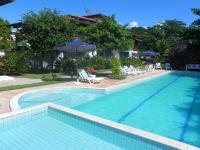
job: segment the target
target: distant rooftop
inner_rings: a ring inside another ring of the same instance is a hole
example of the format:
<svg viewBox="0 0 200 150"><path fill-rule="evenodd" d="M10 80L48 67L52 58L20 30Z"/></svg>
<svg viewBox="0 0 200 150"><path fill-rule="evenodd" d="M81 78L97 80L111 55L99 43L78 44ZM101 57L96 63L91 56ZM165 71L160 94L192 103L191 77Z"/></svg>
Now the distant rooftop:
<svg viewBox="0 0 200 150"><path fill-rule="evenodd" d="M100 13L96 14L92 14L84 16L83 17L95 19L96 18L101 18L105 16L106 15L104 15Z"/></svg>
<svg viewBox="0 0 200 150"><path fill-rule="evenodd" d="M16 0L0 0L0 6L10 3Z"/></svg>
<svg viewBox="0 0 200 150"><path fill-rule="evenodd" d="M101 21L105 15L98 13L100 14L95 14L84 16L80 16L72 14L64 15L69 17L70 17L70 18L75 20L78 21L79 25L84 26L92 25L98 22L99 21ZM21 28L23 24L22 22L18 22L16 23L11 24L8 26L15 28Z"/></svg>
<svg viewBox="0 0 200 150"><path fill-rule="evenodd" d="M97 22L97 21L101 21L104 15L100 14L93 14L85 16L79 16L71 14L68 14L70 15L66 15L76 20L78 20L80 25L91 25Z"/></svg>
<svg viewBox="0 0 200 150"><path fill-rule="evenodd" d="M82 19L85 20L94 21L95 21L95 20L87 17L74 15L72 14L70 14L66 16Z"/></svg>
<svg viewBox="0 0 200 150"><path fill-rule="evenodd" d="M9 26L14 28L18 28L22 27L23 23L22 22L19 22L11 24Z"/></svg>

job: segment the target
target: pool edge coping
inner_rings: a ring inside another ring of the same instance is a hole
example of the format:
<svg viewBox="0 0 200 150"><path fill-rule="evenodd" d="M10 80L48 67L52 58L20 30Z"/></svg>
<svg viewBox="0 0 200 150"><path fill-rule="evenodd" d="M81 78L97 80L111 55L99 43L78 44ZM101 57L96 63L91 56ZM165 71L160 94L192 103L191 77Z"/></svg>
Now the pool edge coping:
<svg viewBox="0 0 200 150"><path fill-rule="evenodd" d="M24 109L20 109L20 110L14 112L10 112L5 114L0 115L0 119L2 119L18 115L32 111L44 108L51 108L79 117L90 121L95 122L102 125L116 129L142 138L158 143L174 148L184 150L200 150L200 148L184 143L168 138L155 134L139 129L121 124L105 119L95 116L82 112L69 108L59 105L52 103L46 103L32 107Z"/></svg>

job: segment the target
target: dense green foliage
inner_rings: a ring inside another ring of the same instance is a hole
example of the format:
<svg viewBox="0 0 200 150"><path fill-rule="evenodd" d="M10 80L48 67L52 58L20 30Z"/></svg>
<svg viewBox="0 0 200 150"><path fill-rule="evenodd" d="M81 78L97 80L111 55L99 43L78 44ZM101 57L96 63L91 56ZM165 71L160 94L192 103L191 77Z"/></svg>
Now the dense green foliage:
<svg viewBox="0 0 200 150"><path fill-rule="evenodd" d="M109 51L116 50L127 50L132 49L133 40L132 40L130 32L125 27L125 26L118 24L114 16L110 17L104 17L102 21L98 22L96 25L86 27L82 27L80 30L81 36L83 40L91 43L95 43L97 46L98 53L101 53L106 50L111 50Z"/></svg>
<svg viewBox="0 0 200 150"><path fill-rule="evenodd" d="M111 62L111 60L110 59L106 59L102 57L89 58L87 57L81 57L83 58L79 58L76 62L74 59L66 58L60 59L58 63L57 61L57 68L60 68L59 72L60 71L61 71L72 76L76 74L76 67L80 68L84 68L84 69L88 70L92 67L94 67L95 70L102 69L110 69L112 67Z"/></svg>
<svg viewBox="0 0 200 150"><path fill-rule="evenodd" d="M33 12L32 11L24 15L23 20L23 27L22 31L24 35L25 38L31 46L32 54L37 60L40 58L40 61L44 60L45 55L49 55L48 59L47 60L49 64L49 68L52 68L53 62L54 61L56 57L58 52L54 49L55 45L63 42L72 40L74 34L76 30L76 28L75 24L70 21L69 18L60 16L60 15L57 10L43 9L37 14ZM41 66L41 61L40 63Z"/></svg>
<svg viewBox="0 0 200 150"><path fill-rule="evenodd" d="M173 56L172 58L171 56L171 60L174 66L178 69L185 69L185 64L189 64L191 63L195 64L195 63L199 64L200 62L200 9L192 9L192 12L199 17L197 20L193 21L193 22L186 30L185 34L183 38L185 39L187 46L187 48L183 51L179 52L175 52Z"/></svg>
<svg viewBox="0 0 200 150"><path fill-rule="evenodd" d="M28 70L28 66L26 58L27 54L23 52L9 52L5 57L4 56L2 61L4 65L4 66L1 72L0 72L1 74L5 74L12 75L25 72Z"/></svg>
<svg viewBox="0 0 200 150"><path fill-rule="evenodd" d="M130 66L131 65L135 67L140 67L145 65L145 62L141 61L140 59L132 58L121 58L120 61L122 66L127 65L125 66Z"/></svg>
<svg viewBox="0 0 200 150"><path fill-rule="evenodd" d="M94 69L107 69L111 68L112 64L111 66L111 59L107 59L103 57L96 57L92 58L80 58L78 61L79 68L80 67L84 68L88 68L88 69L92 67L94 67Z"/></svg>
<svg viewBox="0 0 200 150"><path fill-rule="evenodd" d="M182 42L184 42L183 36L185 32L186 28L186 26L183 22L175 20L167 20L165 21L152 27L146 29L141 27L137 28L132 28L131 30L133 37L135 40L135 48L141 51L144 51L153 50L160 53L160 60L158 61L164 62L168 60L169 58L173 53L174 52L173 45L178 44Z"/></svg>
<svg viewBox="0 0 200 150"><path fill-rule="evenodd" d="M10 50L12 47L11 34L11 30L9 26L8 27L9 23L8 22L0 18L0 50Z"/></svg>
<svg viewBox="0 0 200 150"><path fill-rule="evenodd" d="M73 59L69 59L63 58L65 59L61 59L59 62L60 65L59 69L60 67L60 71L64 72L63 73L71 75L72 78L75 74L76 76L76 72L77 62Z"/></svg>
<svg viewBox="0 0 200 150"><path fill-rule="evenodd" d="M189 40L189 46L187 50L189 51L189 54L193 56L193 61L197 63L199 63L200 61L200 9L192 9L193 13L199 17L197 20L193 21L192 25L191 25L187 31L188 37L187 35L187 39ZM191 59L188 59L188 61L191 61Z"/></svg>

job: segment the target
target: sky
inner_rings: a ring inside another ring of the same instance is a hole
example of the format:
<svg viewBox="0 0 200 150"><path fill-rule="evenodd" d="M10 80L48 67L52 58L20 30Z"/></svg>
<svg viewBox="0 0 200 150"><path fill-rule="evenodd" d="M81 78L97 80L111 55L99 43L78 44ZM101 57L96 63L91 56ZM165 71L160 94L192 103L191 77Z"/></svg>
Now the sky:
<svg viewBox="0 0 200 150"><path fill-rule="evenodd" d="M121 24L129 24L130 27L135 26L140 26L145 27L152 26L164 20L171 19L176 19L184 22L188 25L198 17L193 15L190 8L200 8L200 0L15 0L15 2L5 5L0 7L0 17L9 21L11 23L19 22L24 14L31 10L37 12L42 9L45 8L57 9L63 15L67 14L84 15L86 14L84 10L89 9L91 14L100 13L107 15L115 14L117 21Z"/></svg>

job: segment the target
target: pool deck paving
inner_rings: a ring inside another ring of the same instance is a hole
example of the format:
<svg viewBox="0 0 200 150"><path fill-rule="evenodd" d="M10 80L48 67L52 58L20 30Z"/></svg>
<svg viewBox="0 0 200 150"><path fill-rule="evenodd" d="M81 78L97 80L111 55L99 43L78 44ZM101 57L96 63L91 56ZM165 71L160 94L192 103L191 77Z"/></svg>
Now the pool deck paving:
<svg viewBox="0 0 200 150"><path fill-rule="evenodd" d="M56 84L42 86L34 87L27 88L14 90L8 91L6 91L0 92L0 114L3 114L11 111L10 106L10 100L15 96L21 93L26 92L33 90L43 89L48 88L65 87L81 87L98 88L106 88L117 85L134 82L135 81L138 79L140 79L155 75L158 75L167 71L164 70L158 70L151 72L147 72L147 73L135 76L127 76L127 78L123 80L116 80L107 78L102 81L101 83L97 84L92 84L80 82L79 84L75 84L75 82L71 81L72 82L67 82Z"/></svg>
<svg viewBox="0 0 200 150"><path fill-rule="evenodd" d="M43 82L41 79L36 79L22 78L14 78L14 80L2 81L1 80L0 87L12 86L15 85L29 84Z"/></svg>

